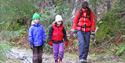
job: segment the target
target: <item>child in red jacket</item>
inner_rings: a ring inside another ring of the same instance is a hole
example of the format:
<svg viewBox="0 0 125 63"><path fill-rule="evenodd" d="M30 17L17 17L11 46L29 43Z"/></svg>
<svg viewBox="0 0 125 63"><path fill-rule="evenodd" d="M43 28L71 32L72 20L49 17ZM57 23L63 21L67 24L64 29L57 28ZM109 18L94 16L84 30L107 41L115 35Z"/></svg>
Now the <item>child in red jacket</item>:
<svg viewBox="0 0 125 63"><path fill-rule="evenodd" d="M54 24L53 22L49 30L49 42L50 40L49 45L50 43L53 47L53 51L55 62L56 63L62 63L62 60L64 56L64 42L68 41L67 40L66 31L63 25L63 20L61 15L56 15L55 20Z"/></svg>

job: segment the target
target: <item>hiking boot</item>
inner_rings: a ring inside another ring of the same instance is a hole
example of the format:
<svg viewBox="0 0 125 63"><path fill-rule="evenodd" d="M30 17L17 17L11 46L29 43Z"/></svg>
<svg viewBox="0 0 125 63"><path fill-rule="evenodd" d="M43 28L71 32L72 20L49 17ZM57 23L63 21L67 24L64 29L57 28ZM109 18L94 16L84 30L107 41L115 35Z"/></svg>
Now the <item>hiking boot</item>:
<svg viewBox="0 0 125 63"><path fill-rule="evenodd" d="M62 60L60 59L58 59L58 63L62 63Z"/></svg>
<svg viewBox="0 0 125 63"><path fill-rule="evenodd" d="M58 63L58 61L55 61L55 63Z"/></svg>
<svg viewBox="0 0 125 63"><path fill-rule="evenodd" d="M59 61L59 63L62 63L62 61Z"/></svg>

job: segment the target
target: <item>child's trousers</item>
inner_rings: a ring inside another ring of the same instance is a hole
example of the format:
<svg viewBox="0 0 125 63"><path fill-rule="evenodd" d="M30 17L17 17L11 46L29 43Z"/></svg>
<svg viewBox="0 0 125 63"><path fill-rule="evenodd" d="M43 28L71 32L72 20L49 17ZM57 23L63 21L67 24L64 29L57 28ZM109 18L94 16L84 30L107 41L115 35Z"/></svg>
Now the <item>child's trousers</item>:
<svg viewBox="0 0 125 63"><path fill-rule="evenodd" d="M33 63L42 63L42 59L43 47L41 46L37 46L39 47L33 47L32 51L33 49Z"/></svg>
<svg viewBox="0 0 125 63"><path fill-rule="evenodd" d="M64 43L62 42L59 43L55 44L57 43L53 43L53 51L55 62L56 63L57 63L57 62L59 58L62 62L62 60L64 56Z"/></svg>

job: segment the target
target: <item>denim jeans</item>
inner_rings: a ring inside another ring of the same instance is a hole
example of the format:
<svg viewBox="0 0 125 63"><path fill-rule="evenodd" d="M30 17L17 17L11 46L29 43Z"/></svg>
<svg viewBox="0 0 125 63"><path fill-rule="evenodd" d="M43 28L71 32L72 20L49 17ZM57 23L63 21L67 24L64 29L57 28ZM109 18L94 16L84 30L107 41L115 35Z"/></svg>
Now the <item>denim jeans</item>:
<svg viewBox="0 0 125 63"><path fill-rule="evenodd" d="M89 51L90 37L91 32L87 32L77 31L77 38L79 42L78 41L79 51L79 59L82 60L80 59L87 60L88 53Z"/></svg>

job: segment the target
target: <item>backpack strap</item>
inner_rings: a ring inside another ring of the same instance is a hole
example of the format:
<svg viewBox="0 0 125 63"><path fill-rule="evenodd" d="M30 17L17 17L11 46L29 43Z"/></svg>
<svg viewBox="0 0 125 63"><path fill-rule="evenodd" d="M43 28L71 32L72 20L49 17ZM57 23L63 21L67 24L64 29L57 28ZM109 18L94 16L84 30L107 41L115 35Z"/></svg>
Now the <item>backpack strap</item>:
<svg viewBox="0 0 125 63"><path fill-rule="evenodd" d="M87 17L90 19L90 17L91 11L89 7L87 7L88 13L87 12ZM78 20L81 18L83 13L82 9L82 7L79 11L80 14ZM91 21L92 20L90 20L90 21Z"/></svg>
<svg viewBox="0 0 125 63"><path fill-rule="evenodd" d="M88 14L87 12L88 16L87 14L88 17L90 19L90 17L91 11L89 7L87 7L88 11ZM91 21L92 20L90 20L90 21Z"/></svg>
<svg viewBox="0 0 125 63"><path fill-rule="evenodd" d="M81 7L81 9L79 11L80 14L78 20L79 22L79 20L82 16L83 12Z"/></svg>

